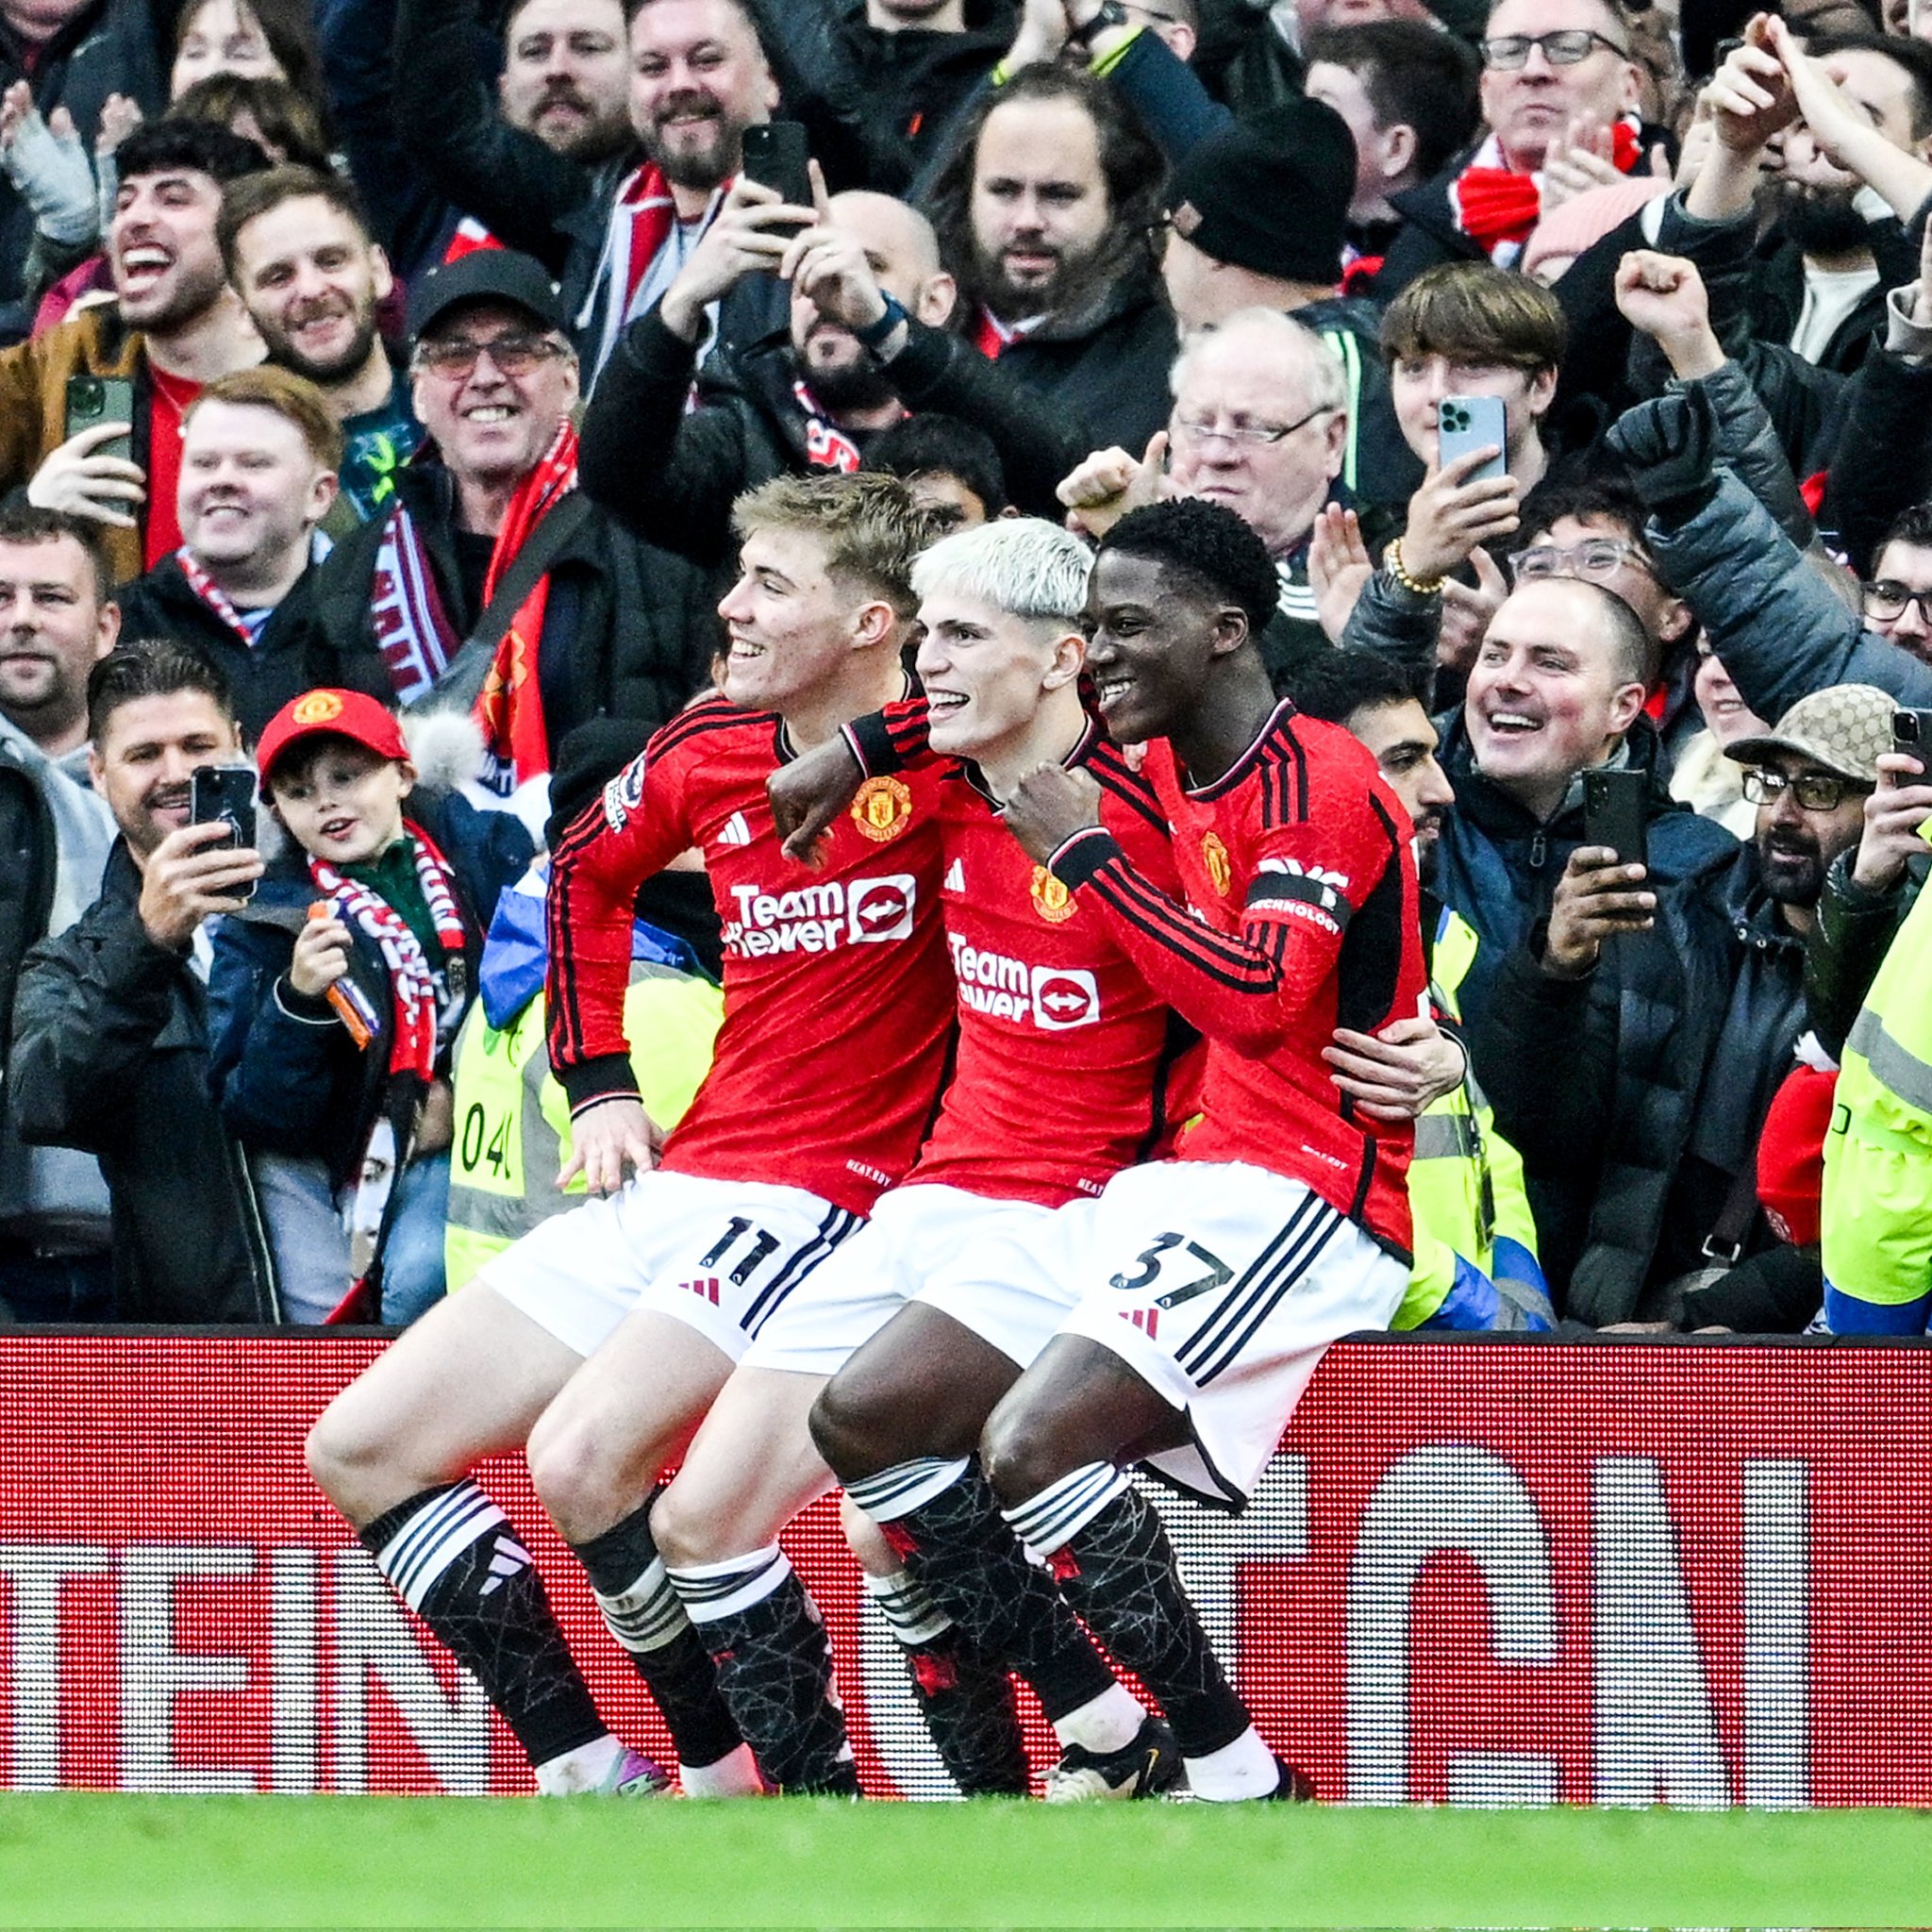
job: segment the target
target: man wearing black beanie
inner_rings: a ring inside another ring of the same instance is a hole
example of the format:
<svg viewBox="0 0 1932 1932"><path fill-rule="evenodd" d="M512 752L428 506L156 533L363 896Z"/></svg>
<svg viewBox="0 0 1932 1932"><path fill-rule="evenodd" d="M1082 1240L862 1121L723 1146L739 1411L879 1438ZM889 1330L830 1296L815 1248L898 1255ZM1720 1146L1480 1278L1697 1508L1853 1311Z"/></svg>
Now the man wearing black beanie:
<svg viewBox="0 0 1932 1932"><path fill-rule="evenodd" d="M1304 99L1220 129L1195 144L1175 169L1170 188L1170 224L1161 267L1167 292L1184 339L1247 307L1277 308L1316 331L1341 361L1348 379L1351 431L1341 475L1349 491L1371 503L1403 504L1422 480L1422 471L1396 426L1378 345L1379 316L1371 302L1336 293L1357 171L1354 140L1341 116L1323 103Z"/></svg>

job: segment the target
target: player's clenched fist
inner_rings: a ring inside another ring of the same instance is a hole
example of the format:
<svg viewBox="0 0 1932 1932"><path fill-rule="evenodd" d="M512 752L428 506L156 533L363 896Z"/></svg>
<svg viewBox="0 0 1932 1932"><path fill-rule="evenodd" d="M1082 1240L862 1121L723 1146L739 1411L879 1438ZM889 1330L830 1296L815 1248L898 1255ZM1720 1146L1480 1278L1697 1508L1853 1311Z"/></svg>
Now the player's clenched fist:
<svg viewBox="0 0 1932 1932"><path fill-rule="evenodd" d="M1059 765L1042 765L1024 778L1004 808L1005 822L1022 846L1036 862L1043 864L1076 833L1100 826L1100 785L1086 771L1071 771Z"/></svg>

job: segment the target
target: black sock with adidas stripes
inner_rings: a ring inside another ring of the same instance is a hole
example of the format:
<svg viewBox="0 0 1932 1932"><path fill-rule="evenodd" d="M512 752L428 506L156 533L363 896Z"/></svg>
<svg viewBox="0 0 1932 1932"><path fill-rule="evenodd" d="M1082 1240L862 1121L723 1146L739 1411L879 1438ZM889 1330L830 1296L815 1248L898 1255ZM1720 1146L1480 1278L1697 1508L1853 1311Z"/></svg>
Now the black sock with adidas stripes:
<svg viewBox="0 0 1932 1932"><path fill-rule="evenodd" d="M718 1690L764 1774L788 1793L858 1795L856 1766L842 1714L834 1692L831 1651L822 1619L781 1549L774 1545L722 1563L670 1567L666 1572L715 1667Z"/></svg>
<svg viewBox="0 0 1932 1932"><path fill-rule="evenodd" d="M1000 1660L1029 1682L1052 1723L1115 1688L1115 1678L1048 1575L1027 1558L975 1460L953 1482L913 1507L878 1522L880 1529L908 1570L985 1657ZM860 1485L853 1485L853 1497L871 1512Z"/></svg>
<svg viewBox="0 0 1932 1932"><path fill-rule="evenodd" d="M1164 1711L1184 1758L1202 1757L1233 1742L1250 1728L1251 1720L1215 1657L1208 1637L1184 1590L1174 1552L1153 1506L1123 1480L1106 1485L1115 1492L1094 1509L1092 1492L1097 1465L1077 1472L1007 1513L1008 1522L1036 1547L1044 1550L1064 1595L1118 1662L1135 1673ZM1089 1492L1076 1506L1085 1520L1068 1535L1052 1527L1056 1497L1082 1487Z"/></svg>
<svg viewBox="0 0 1932 1932"><path fill-rule="evenodd" d="M359 1537L389 1581L477 1681L536 1767L608 1734L568 1649L533 1563L504 1512L473 1481L465 1480L419 1492L366 1525Z"/></svg>
<svg viewBox="0 0 1932 1932"><path fill-rule="evenodd" d="M744 1742L720 1691L710 1654L691 1623L667 1575L648 1526L656 1491L644 1504L610 1529L573 1549L584 1567L608 1627L631 1659L666 1722L681 1765L701 1768L719 1762Z"/></svg>

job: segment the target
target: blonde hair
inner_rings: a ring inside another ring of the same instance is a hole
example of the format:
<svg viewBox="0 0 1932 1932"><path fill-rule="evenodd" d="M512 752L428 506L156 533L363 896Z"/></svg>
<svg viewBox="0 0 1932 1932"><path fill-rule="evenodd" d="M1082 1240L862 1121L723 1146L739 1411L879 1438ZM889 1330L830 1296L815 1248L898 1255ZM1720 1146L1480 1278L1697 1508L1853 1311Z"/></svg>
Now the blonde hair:
<svg viewBox="0 0 1932 1932"><path fill-rule="evenodd" d="M918 608L911 577L914 558L939 533L938 520L916 505L905 484L894 476L868 474L777 477L742 494L733 506L733 527L740 540L768 530L796 531L812 536L824 546L827 575L853 579L891 604L900 619L911 619Z"/></svg>
<svg viewBox="0 0 1932 1932"><path fill-rule="evenodd" d="M304 377L267 364L235 372L210 382L200 391L183 414L183 430L200 407L210 402L269 409L293 424L319 467L331 472L340 470L345 445L341 426L320 389Z"/></svg>

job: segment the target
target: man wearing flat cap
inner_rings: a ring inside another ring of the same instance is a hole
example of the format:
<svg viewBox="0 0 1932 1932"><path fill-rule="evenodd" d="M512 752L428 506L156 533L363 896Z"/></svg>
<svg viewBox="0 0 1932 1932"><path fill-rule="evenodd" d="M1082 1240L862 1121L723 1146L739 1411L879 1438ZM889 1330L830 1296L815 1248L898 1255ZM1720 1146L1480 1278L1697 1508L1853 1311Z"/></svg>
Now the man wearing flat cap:
<svg viewBox="0 0 1932 1932"><path fill-rule="evenodd" d="M411 399L427 441L401 471L389 510L341 543L317 576L318 620L332 643L362 640L383 653L399 705L473 710L485 736L488 787L541 813L555 748L569 730L595 717L620 717L654 726L674 713L706 679L713 633L708 597L692 567L626 533L576 489L578 365L558 295L541 266L526 254L480 249L429 272L414 289L409 310Z"/></svg>

